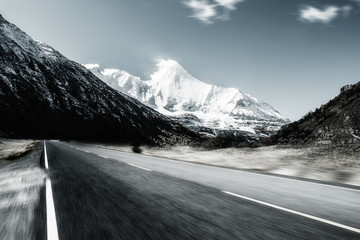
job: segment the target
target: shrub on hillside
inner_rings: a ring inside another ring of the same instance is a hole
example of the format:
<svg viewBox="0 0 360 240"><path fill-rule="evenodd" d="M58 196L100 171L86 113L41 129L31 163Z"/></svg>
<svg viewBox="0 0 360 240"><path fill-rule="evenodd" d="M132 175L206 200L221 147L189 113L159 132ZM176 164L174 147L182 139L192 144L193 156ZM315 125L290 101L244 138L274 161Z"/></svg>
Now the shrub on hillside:
<svg viewBox="0 0 360 240"><path fill-rule="evenodd" d="M142 150L140 146L140 143L136 142L134 144L133 142L132 151L135 153L137 153L141 154L142 152Z"/></svg>

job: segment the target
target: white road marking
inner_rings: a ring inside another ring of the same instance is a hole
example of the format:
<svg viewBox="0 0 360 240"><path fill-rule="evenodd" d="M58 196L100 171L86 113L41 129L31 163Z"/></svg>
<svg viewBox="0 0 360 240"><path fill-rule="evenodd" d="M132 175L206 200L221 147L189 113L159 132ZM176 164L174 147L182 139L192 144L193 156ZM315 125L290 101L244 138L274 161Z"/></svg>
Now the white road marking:
<svg viewBox="0 0 360 240"><path fill-rule="evenodd" d="M51 182L50 178L46 178L46 202L47 222L47 239L50 240L58 240L58 233L56 217L54 204L52 191ZM44 140L44 148L45 164L45 168L48 169L48 162L46 148L46 144Z"/></svg>
<svg viewBox="0 0 360 240"><path fill-rule="evenodd" d="M108 159L108 157L103 155L97 155L100 157Z"/></svg>
<svg viewBox="0 0 360 240"><path fill-rule="evenodd" d="M46 144L44 140L44 151L45 165L45 169L48 169L48 158L47 157Z"/></svg>
<svg viewBox="0 0 360 240"><path fill-rule="evenodd" d="M46 181L46 199L47 219L47 239L50 240L58 240L58 233L57 226L56 217L53 199L51 183L50 179L48 178Z"/></svg>
<svg viewBox="0 0 360 240"><path fill-rule="evenodd" d="M152 171L152 170L139 166L133 164L127 163L128 165L142 169L148 171Z"/></svg>
<svg viewBox="0 0 360 240"><path fill-rule="evenodd" d="M345 225L331 221L300 212L282 207L272 204L258 200L241 195L226 191L221 191L229 195L235 196L246 200L254 202L260 204L270 207L287 212L301 216L314 220L331 225L341 228L358 233L360 233L360 229L359 229Z"/></svg>

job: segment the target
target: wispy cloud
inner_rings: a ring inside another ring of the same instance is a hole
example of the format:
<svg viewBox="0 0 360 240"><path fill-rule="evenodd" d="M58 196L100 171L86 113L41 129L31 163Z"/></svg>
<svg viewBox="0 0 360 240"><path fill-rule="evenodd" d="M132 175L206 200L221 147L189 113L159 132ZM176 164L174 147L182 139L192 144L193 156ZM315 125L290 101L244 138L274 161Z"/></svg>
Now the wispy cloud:
<svg viewBox="0 0 360 240"><path fill-rule="evenodd" d="M184 2L186 3L184 4L189 7L193 10L193 15L190 16L198 19L202 22L208 24L214 23L213 22L213 17L214 19L217 15L217 12L215 8L215 5L211 4L206 0L192 0Z"/></svg>
<svg viewBox="0 0 360 240"><path fill-rule="evenodd" d="M214 0L218 5L228 9L231 10L236 10L236 4L239 4L237 3L244 1L242 0Z"/></svg>
<svg viewBox="0 0 360 240"><path fill-rule="evenodd" d="M329 6L322 10L311 6L306 6L301 9L300 10L300 18L302 21L309 22L315 22L328 23L335 19L338 16L339 8L335 6Z"/></svg>
<svg viewBox="0 0 360 240"><path fill-rule="evenodd" d="M317 8L312 6L304 6L299 9L299 18L301 21L315 23L317 22L322 23L329 23L334 20L341 14L345 17L349 16L352 10L352 6L347 5L342 7L334 6L327 6L322 9Z"/></svg>
<svg viewBox="0 0 360 240"><path fill-rule="evenodd" d="M195 18L206 24L211 24L218 20L229 20L229 12L236 10L236 5L245 0L185 0L184 3L186 6L192 9L193 13L190 17Z"/></svg>
<svg viewBox="0 0 360 240"><path fill-rule="evenodd" d="M341 9L343 16L346 17L350 16L351 12L353 9L353 7L349 5L345 5L347 6L343 6ZM360 1L359 2L360 4Z"/></svg>

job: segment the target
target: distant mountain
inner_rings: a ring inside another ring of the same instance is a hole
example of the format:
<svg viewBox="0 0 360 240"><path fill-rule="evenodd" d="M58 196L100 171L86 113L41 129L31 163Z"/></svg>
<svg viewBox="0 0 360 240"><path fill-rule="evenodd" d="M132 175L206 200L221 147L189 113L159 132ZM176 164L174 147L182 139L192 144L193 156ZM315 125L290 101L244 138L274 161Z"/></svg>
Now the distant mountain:
<svg viewBox="0 0 360 240"><path fill-rule="evenodd" d="M285 126L276 134L267 139L264 140L265 143L272 144L291 144L322 143L330 143L341 144L360 143L360 82L353 85L348 85L343 87L339 95L324 105L314 111L309 113L301 119Z"/></svg>
<svg viewBox="0 0 360 240"><path fill-rule="evenodd" d="M172 142L198 140L198 135L141 103L136 100L109 87L81 65L66 58L57 51L43 42L34 40L14 25L8 22L0 15L0 133L1 137L69 139L103 140L121 142L130 142L139 141L149 143L157 143L161 141Z"/></svg>
<svg viewBox="0 0 360 240"><path fill-rule="evenodd" d="M273 133L289 120L282 115L269 105L235 88L224 88L202 82L190 75L180 64L173 60L162 60L157 65L158 71L152 74L150 80L145 81L124 71L116 69L108 69L100 70L99 65L95 64L85 64L84 66L90 70L111 87L131 96L162 113L175 119L184 125L196 131L204 134L213 135L230 131L240 134L252 134L257 135Z"/></svg>

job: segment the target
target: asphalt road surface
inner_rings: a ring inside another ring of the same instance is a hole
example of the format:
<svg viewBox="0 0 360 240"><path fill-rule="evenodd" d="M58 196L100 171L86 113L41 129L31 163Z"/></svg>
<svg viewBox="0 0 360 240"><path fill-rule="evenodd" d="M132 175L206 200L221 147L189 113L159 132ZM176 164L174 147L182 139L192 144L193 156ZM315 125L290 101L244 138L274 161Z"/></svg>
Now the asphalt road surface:
<svg viewBox="0 0 360 240"><path fill-rule="evenodd" d="M47 223L48 239L131 239L296 239L360 239L360 191L355 189L261 174L195 164L98 148L88 145L46 141L47 171L52 195L49 199L47 185L46 212L51 212L48 202L52 201L55 214L53 218L47 214ZM55 229L58 236L49 237L49 232Z"/></svg>

